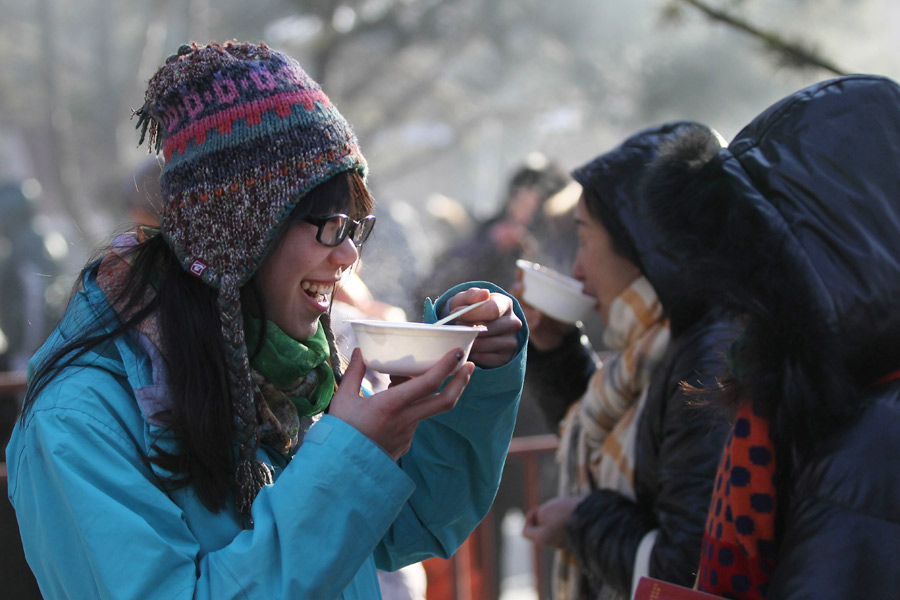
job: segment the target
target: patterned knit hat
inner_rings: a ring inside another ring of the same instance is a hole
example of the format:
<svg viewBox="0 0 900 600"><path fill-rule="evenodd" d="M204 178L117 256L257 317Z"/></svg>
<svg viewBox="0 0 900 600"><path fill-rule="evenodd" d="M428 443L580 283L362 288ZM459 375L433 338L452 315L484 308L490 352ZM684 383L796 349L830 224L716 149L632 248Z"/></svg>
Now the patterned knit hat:
<svg viewBox="0 0 900 600"><path fill-rule="evenodd" d="M241 286L247 282L266 256L279 229L300 199L311 189L338 173L354 170L366 175L366 164L350 126L319 87L293 59L262 44L214 42L202 47L195 44L181 46L151 78L142 108L136 112L141 144L149 132L150 147L163 151L165 162L160 179L163 202L162 235L189 272L219 291L218 303L228 360L236 438L241 450L236 472L237 505L242 514L249 515L251 503L263 485L272 481L269 467L257 459L257 417L239 299Z"/></svg>

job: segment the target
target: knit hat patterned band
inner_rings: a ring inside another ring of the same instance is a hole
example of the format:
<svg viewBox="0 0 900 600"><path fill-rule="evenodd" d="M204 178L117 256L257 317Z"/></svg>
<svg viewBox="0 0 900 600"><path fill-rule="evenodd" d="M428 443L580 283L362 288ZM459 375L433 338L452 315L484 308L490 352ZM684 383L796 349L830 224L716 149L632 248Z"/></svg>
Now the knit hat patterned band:
<svg viewBox="0 0 900 600"><path fill-rule="evenodd" d="M165 161L159 183L164 201L161 233L187 270L219 291L218 304L227 351L235 429L240 455L236 469L237 507L246 516L254 498L264 484L272 481L269 468L257 458L257 417L240 305L240 287L248 281L266 256L277 233L295 205L312 188L339 173L355 169L365 177L367 168L352 129L321 89L295 60L262 44L212 42L207 46L183 45L150 80L143 105L137 112L141 144L149 132L149 143L157 152L162 149Z"/></svg>

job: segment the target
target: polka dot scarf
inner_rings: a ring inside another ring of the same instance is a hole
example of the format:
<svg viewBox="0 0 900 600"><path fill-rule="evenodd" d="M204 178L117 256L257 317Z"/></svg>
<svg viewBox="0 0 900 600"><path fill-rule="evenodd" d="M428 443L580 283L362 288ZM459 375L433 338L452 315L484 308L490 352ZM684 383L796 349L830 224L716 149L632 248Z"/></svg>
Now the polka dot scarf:
<svg viewBox="0 0 900 600"><path fill-rule="evenodd" d="M756 413L751 402L745 402L739 410L735 424L726 445L718 468L713 496L703 537L700 566L697 586L699 590L728 598L747 600L766 598L767 585L775 566L775 524L776 490L773 480L776 468L774 446L770 436L768 421Z"/></svg>

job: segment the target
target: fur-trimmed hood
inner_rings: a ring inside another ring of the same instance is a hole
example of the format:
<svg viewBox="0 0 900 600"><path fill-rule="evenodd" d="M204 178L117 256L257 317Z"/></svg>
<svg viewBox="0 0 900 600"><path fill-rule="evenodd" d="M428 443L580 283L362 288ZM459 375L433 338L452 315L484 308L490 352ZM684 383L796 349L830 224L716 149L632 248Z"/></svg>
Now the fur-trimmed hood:
<svg viewBox="0 0 900 600"><path fill-rule="evenodd" d="M685 251L684 284L716 294L723 304L740 314L746 329L733 374L757 399L767 404L777 429L800 451L810 450L823 435L838 429L860 409L858 387L868 385L900 367L900 182L900 85L880 76L856 75L825 81L802 90L769 107L741 131L730 144L701 163L685 161L684 141L671 143L651 169L641 196L642 206L659 237Z"/></svg>
<svg viewBox="0 0 900 600"><path fill-rule="evenodd" d="M660 148L677 136L701 140L701 145L685 149L696 160L704 159L719 149L718 135L706 126L692 121L673 121L641 130L629 137L615 148L598 156L572 172L573 178L582 185L589 212L602 223L619 251L647 277L659 297L676 334L689 325L704 312L704 307L680 281L681 265L664 246L639 211L638 197L642 179L658 155Z"/></svg>
<svg viewBox="0 0 900 600"><path fill-rule="evenodd" d="M784 305L766 307L775 313L815 313L821 327L840 344L826 351L839 353L853 376L866 384L900 365L900 231L900 86L884 77L859 75L826 81L797 92L764 111L704 165L686 165L679 157L679 147L668 148L654 169L648 202L678 207L677 211L652 211L664 216L653 221L669 237L693 236L694 249L715 250L761 298L777 298ZM691 202L672 202L672 193L692 196ZM797 305L800 300L812 305Z"/></svg>

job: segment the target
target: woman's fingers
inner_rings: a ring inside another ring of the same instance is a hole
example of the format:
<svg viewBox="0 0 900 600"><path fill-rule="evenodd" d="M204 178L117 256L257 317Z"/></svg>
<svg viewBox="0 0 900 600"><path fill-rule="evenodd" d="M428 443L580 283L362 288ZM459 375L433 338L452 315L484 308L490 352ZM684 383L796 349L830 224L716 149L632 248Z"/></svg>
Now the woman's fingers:
<svg viewBox="0 0 900 600"><path fill-rule="evenodd" d="M532 306L520 301L523 313L530 328L538 328L543 320L544 315L540 310L533 307Z"/></svg>
<svg viewBox="0 0 900 600"><path fill-rule="evenodd" d="M540 534L541 529L540 518L539 519L540 506L531 508L526 516L525 522L523 527L522 536L532 541L537 542Z"/></svg>
<svg viewBox="0 0 900 600"><path fill-rule="evenodd" d="M515 314L511 313L499 317L494 320L481 323L487 329L479 333L477 340L509 336L514 338L522 326L522 322Z"/></svg>
<svg viewBox="0 0 900 600"><path fill-rule="evenodd" d="M504 294L496 293L489 293L489 301L459 317L457 324L482 325L487 329L479 333L470 352L470 360L480 367L491 368L502 366L512 359L518 348L518 332L523 324L513 311L513 300ZM475 290L479 292L489 292L478 288L472 288L466 292ZM458 298L463 292L453 298Z"/></svg>
<svg viewBox="0 0 900 600"><path fill-rule="evenodd" d="M473 287L465 290L454 295L447 304L448 314L462 307L486 300L490 298L491 292L486 289ZM476 312L480 309L473 309L469 314L474 311Z"/></svg>
<svg viewBox="0 0 900 600"><path fill-rule="evenodd" d="M423 374L393 386L382 394L389 394L392 404L402 405L416 400L436 392L447 378L459 364L463 357L462 349L455 349L447 354Z"/></svg>
<svg viewBox="0 0 900 600"><path fill-rule="evenodd" d="M517 281L511 285L508 291L522 303L522 297L524 293L524 286L521 281Z"/></svg>
<svg viewBox="0 0 900 600"><path fill-rule="evenodd" d="M406 410L406 417L417 423L429 418L448 411L454 408L470 379L475 367L473 363L467 362L461 366L444 388L439 393L428 396L410 404Z"/></svg>
<svg viewBox="0 0 900 600"><path fill-rule="evenodd" d="M468 382L474 367L471 363L461 365L462 351L457 349L448 353L423 375L401 382L397 382L387 390L364 398L359 396L359 388L365 372L365 365L359 350L355 348L341 384L332 401L329 414L346 422L365 435L396 460L409 450L416 427L420 421L453 408ZM441 386L458 366L460 368L439 393Z"/></svg>
<svg viewBox="0 0 900 600"><path fill-rule="evenodd" d="M361 383L365 374L365 365L360 351L357 347L352 352L349 365L345 371L341 383L332 400L328 409L329 414L347 422L365 433L364 418L359 409Z"/></svg>
<svg viewBox="0 0 900 600"><path fill-rule="evenodd" d="M351 354L350 361L343 375L341 386L350 384L357 392L361 386L366 370L366 366L359 348L354 348Z"/></svg>
<svg viewBox="0 0 900 600"><path fill-rule="evenodd" d="M477 338L469 354L469 360L476 364L485 368L492 368L504 365L513 357L518 348L518 340L514 333L508 335L487 337L483 338Z"/></svg>
<svg viewBox="0 0 900 600"><path fill-rule="evenodd" d="M416 428L421 421L452 409L458 400L467 384L474 369L474 365L467 363L462 365L439 393L435 393L454 369L460 364L461 352L457 350L449 353L423 375L405 381L367 399L378 408L381 425L376 441L381 440L380 444L396 459L409 451Z"/></svg>
<svg viewBox="0 0 900 600"><path fill-rule="evenodd" d="M512 312L512 301L507 295L496 293L489 293L489 291L476 288L471 289L487 293L488 298L481 298L488 301L478 307L473 309L457 318L455 323L468 325L477 324L483 324L488 325L505 315Z"/></svg>
<svg viewBox="0 0 900 600"><path fill-rule="evenodd" d="M575 497L556 497L540 505L534 514L530 519L526 519L526 523L523 529L523 535L537 544L559 548L565 548L565 526L566 522L583 498Z"/></svg>

